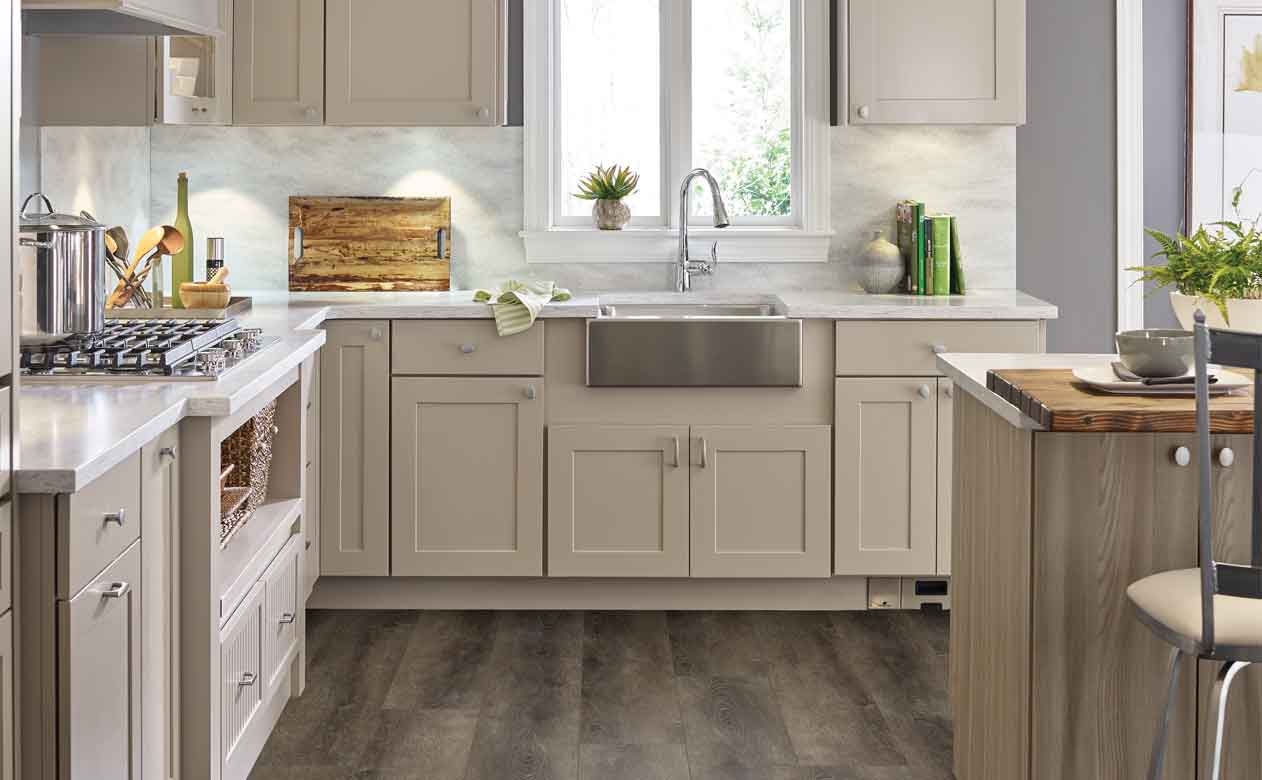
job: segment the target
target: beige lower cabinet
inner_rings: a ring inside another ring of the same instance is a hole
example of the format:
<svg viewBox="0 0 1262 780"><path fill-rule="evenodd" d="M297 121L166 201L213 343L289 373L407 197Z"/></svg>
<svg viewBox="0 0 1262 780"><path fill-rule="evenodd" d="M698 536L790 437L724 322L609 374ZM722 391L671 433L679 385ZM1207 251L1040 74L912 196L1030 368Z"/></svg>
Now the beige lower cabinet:
<svg viewBox="0 0 1262 780"><path fill-rule="evenodd" d="M317 353L303 366L304 388L307 397L306 418L307 443L305 459L303 498L304 502L304 515L303 526L306 536L304 562L303 600L304 604L320 574L320 389L320 358Z"/></svg>
<svg viewBox="0 0 1262 780"><path fill-rule="evenodd" d="M539 576L543 575L543 383L540 379L479 377L463 378L395 377L392 381L391 489L392 575L399 576Z"/></svg>
<svg viewBox="0 0 1262 780"><path fill-rule="evenodd" d="M835 389L834 566L837 575L922 575L936 572L937 539L938 429L937 423L938 387L936 378L878 378L838 378Z"/></svg>
<svg viewBox="0 0 1262 780"><path fill-rule="evenodd" d="M689 428L685 426L550 425L548 432L548 575L559 577L687 577L689 573L689 478L688 455Z"/></svg>
<svg viewBox="0 0 1262 780"><path fill-rule="evenodd" d="M179 760L179 708L180 566L180 520L179 429L175 426L141 449L141 522L143 574L145 585L142 604L145 677L143 688L143 775L146 780L167 780L178 774Z"/></svg>
<svg viewBox="0 0 1262 780"><path fill-rule="evenodd" d="M829 426L692 426L690 452L691 576L696 577L768 577L785 578L826 577L830 576L829 525L830 447Z"/></svg>
<svg viewBox="0 0 1262 780"><path fill-rule="evenodd" d="M59 605L59 648L58 701L63 729L59 734L61 761L68 763L67 777L106 780L140 780L142 763L141 648L141 543L137 541L75 596Z"/></svg>
<svg viewBox="0 0 1262 780"><path fill-rule="evenodd" d="M327 323L327 341L321 354L320 510L320 563L322 576L384 576L389 574L390 552L389 488L390 484L390 324L386 321L352 320Z"/></svg>
<svg viewBox="0 0 1262 780"><path fill-rule="evenodd" d="M953 410L954 386L950 379L938 378L937 383L937 547L936 573L940 576L949 576L951 572L952 496L953 474Z"/></svg>
<svg viewBox="0 0 1262 780"><path fill-rule="evenodd" d="M222 746L223 774L227 777L245 777L249 771L251 758L243 758L244 753L242 740L262 706L267 687L264 679L262 629L264 617L265 585L259 581L252 589L222 630L220 638L220 737Z"/></svg>
<svg viewBox="0 0 1262 780"><path fill-rule="evenodd" d="M12 780L15 776L15 721L14 670L13 659L15 652L13 644L13 610L7 610L0 618L0 780Z"/></svg>

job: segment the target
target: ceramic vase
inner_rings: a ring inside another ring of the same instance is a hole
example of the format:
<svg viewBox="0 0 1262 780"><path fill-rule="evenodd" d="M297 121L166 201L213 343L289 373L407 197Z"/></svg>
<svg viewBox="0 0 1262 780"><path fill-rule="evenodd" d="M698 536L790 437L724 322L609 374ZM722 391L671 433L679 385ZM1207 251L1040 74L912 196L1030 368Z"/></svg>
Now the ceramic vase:
<svg viewBox="0 0 1262 780"><path fill-rule="evenodd" d="M593 216L597 227L601 230L622 230L631 218L631 210L620 200L613 200L599 199L594 202L593 209Z"/></svg>
<svg viewBox="0 0 1262 780"><path fill-rule="evenodd" d="M905 275L905 266L902 254L896 245L891 243L884 238L884 231L878 230L873 233L872 240L862 248L856 267L859 282L865 291L871 294L886 294L896 292L900 287Z"/></svg>
<svg viewBox="0 0 1262 780"><path fill-rule="evenodd" d="M1185 330L1192 330L1194 323L1194 314L1197 309L1204 310L1207 324L1210 328L1227 329L1257 333L1262 333L1262 299L1227 299L1227 309L1229 320L1224 318L1218 306L1213 302L1197 296L1187 295L1177 292L1170 292L1170 299L1175 315Z"/></svg>

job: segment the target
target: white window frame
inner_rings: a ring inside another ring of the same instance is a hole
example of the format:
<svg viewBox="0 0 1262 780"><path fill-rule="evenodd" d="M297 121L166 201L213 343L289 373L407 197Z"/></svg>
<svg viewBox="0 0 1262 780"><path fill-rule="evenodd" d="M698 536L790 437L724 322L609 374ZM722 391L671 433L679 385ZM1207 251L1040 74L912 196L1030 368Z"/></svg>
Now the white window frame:
<svg viewBox="0 0 1262 780"><path fill-rule="evenodd" d="M691 166L691 0L662 0L661 43L662 103L662 218L634 222L623 231L598 231L587 218L561 217L560 186L554 186L559 169L559 103L556 50L559 0L532 0L524 4L524 128L525 228L522 233L529 263L627 262L659 263L674 260L678 238L679 184ZM729 229L712 229L705 217L689 219L690 237L697 242L697 251L718 239L721 262L827 262L830 239L830 114L829 0L792 0L792 173L792 218L743 218Z"/></svg>

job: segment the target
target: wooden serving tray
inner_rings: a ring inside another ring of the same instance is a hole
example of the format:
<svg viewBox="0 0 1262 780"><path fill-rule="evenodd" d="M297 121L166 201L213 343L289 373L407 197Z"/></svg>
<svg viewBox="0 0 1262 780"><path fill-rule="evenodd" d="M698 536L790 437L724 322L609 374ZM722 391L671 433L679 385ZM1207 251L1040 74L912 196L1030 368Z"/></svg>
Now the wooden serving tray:
<svg viewBox="0 0 1262 780"><path fill-rule="evenodd" d="M451 229L451 203L449 198L349 197L291 197L289 201L289 291L445 291L450 289ZM301 247L296 246L296 229L301 229Z"/></svg>
<svg viewBox="0 0 1262 780"><path fill-rule="evenodd" d="M107 309L105 313L107 319L127 320L132 319L192 319L205 320L228 319L252 309L252 298L248 296L233 296L226 307L219 309L178 309L171 306L165 306L161 308L121 308Z"/></svg>
<svg viewBox="0 0 1262 780"><path fill-rule="evenodd" d="M1077 380L1069 369L990 370L987 375L987 387L1048 430L1054 432L1161 432L1182 433L1195 432L1195 399L1191 396L1127 396L1097 391ZM1211 432L1216 433L1253 433L1253 398L1251 390L1241 394L1211 398ZM1251 376L1248 372L1236 371Z"/></svg>

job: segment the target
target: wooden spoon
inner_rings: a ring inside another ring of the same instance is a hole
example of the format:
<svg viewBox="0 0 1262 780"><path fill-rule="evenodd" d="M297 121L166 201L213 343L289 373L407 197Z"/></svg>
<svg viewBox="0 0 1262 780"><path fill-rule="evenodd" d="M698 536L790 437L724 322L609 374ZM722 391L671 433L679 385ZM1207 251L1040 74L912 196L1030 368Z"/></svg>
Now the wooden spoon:
<svg viewBox="0 0 1262 780"><path fill-rule="evenodd" d="M154 257L159 254L170 255L180 252L185 247L185 239L178 229L169 225L163 225L152 228L143 235L137 245L135 256L107 302L107 308L114 308L125 304L130 297L132 289L139 287L148 271ZM141 274L137 277L136 270L142 260L148 258Z"/></svg>

